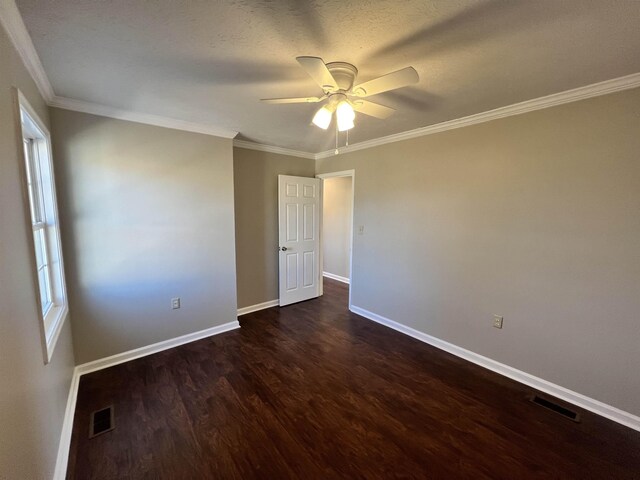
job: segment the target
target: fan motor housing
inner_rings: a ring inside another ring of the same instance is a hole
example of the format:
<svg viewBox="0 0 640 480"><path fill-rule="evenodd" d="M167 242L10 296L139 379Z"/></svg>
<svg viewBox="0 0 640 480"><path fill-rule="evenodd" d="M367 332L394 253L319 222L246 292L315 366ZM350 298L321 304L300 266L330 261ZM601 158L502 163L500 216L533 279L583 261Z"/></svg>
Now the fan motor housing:
<svg viewBox="0 0 640 480"><path fill-rule="evenodd" d="M349 91L352 87L358 74L358 70L354 65L344 62L334 62L326 64L326 66L334 78L340 89L344 91Z"/></svg>

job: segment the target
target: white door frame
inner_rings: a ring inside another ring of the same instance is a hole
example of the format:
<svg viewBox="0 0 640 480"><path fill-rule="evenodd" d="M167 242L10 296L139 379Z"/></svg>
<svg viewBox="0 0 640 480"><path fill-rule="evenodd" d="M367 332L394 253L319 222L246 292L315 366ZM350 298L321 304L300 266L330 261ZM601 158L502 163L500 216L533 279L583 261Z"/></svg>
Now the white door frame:
<svg viewBox="0 0 640 480"><path fill-rule="evenodd" d="M324 179L340 177L351 177L351 189L352 191L351 204L350 247L349 258L349 293L348 306L350 311L352 304L353 276L353 254L354 232L355 193L355 169L347 170L320 174L315 177L321 179L320 198L320 266L321 275L320 290L320 295L323 295L324 269L324 260L323 255L324 247L323 212L324 194Z"/></svg>

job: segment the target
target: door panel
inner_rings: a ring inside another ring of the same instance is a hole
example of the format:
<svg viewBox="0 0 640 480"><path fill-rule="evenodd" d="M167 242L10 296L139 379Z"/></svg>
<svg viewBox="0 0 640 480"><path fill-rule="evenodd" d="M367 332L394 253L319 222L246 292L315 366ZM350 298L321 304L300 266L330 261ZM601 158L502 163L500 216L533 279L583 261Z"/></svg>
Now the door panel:
<svg viewBox="0 0 640 480"><path fill-rule="evenodd" d="M291 291L297 288L298 254L288 253L286 255L286 287L287 291Z"/></svg>
<svg viewBox="0 0 640 480"><path fill-rule="evenodd" d="M320 294L319 243L319 233L320 179L279 175L279 237L280 305L282 306L316 297Z"/></svg>
<svg viewBox="0 0 640 480"><path fill-rule="evenodd" d="M293 203L286 203L286 242L298 242L298 205Z"/></svg>
<svg viewBox="0 0 640 480"><path fill-rule="evenodd" d="M303 226L304 224L303 239L306 241L315 241L315 205L311 204L303 204Z"/></svg>
<svg viewBox="0 0 640 480"><path fill-rule="evenodd" d="M303 253L304 257L303 270L303 287L309 287L313 285L315 270L314 266L315 262L315 256L314 252L307 251Z"/></svg>

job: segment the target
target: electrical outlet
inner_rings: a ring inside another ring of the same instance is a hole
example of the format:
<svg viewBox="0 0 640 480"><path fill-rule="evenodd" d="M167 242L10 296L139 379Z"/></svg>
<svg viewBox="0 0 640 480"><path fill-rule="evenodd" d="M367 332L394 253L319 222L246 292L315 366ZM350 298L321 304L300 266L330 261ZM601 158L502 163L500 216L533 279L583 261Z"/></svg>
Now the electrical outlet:
<svg viewBox="0 0 640 480"><path fill-rule="evenodd" d="M181 305L181 301L179 297L177 297L171 299L171 305L172 309L180 309Z"/></svg>
<svg viewBox="0 0 640 480"><path fill-rule="evenodd" d="M358 233L359 235L363 235L364 233L364 227L365 229L364 225L360 225L358 228Z"/></svg>
<svg viewBox="0 0 640 480"><path fill-rule="evenodd" d="M504 328L503 327L503 317L498 315L494 315L493 323L493 327L500 329Z"/></svg>

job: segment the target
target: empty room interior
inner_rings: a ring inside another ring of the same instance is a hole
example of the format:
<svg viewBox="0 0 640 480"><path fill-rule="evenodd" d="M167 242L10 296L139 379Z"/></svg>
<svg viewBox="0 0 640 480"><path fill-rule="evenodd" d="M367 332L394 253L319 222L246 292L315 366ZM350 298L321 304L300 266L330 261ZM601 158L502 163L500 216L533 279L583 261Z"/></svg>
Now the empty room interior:
<svg viewBox="0 0 640 480"><path fill-rule="evenodd" d="M0 480L114 479L640 479L640 0L542 0L274 1L0 0Z"/></svg>

